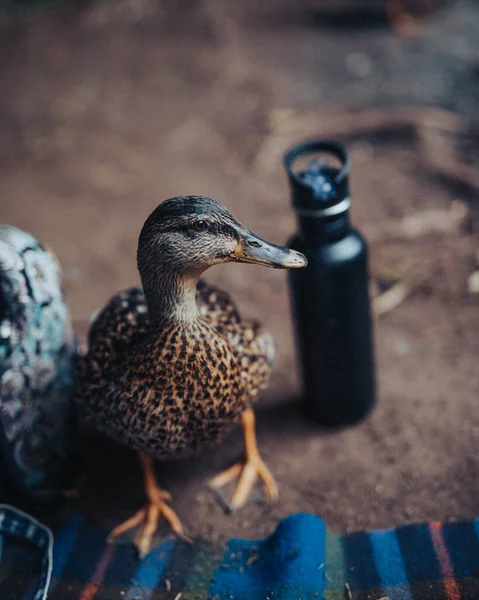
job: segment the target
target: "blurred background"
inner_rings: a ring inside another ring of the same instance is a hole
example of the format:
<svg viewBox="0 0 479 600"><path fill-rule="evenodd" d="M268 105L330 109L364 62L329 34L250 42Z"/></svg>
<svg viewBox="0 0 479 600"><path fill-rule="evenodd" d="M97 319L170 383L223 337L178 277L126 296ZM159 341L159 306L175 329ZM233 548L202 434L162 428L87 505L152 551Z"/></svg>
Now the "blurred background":
<svg viewBox="0 0 479 600"><path fill-rule="evenodd" d="M379 402L375 413L360 426L339 432L325 432L296 414L298 384L285 273L245 265L221 266L208 272L208 279L229 290L245 315L260 318L278 340L279 356L273 380L258 411L259 438L263 456L281 484L281 502L273 508L255 505L228 517L203 486L207 478L241 454L241 436L233 434L220 449L198 460L159 467L159 478L175 496L175 506L190 536L261 535L271 530L281 516L304 509L321 515L334 530L351 530L424 520L468 519L479 514L479 400L478 222L479 174L475 166L479 153L479 4L473 0L274 0L229 2L218 0L131 0L19 2L2 2L0 17L0 220L32 233L55 252L63 268L66 293L78 334L84 338L91 314L118 290L139 283L135 260L138 233L146 217L159 202L174 195L208 195L227 205L246 226L273 243L284 243L296 229L281 159L290 144L315 136L343 140L352 156L353 221L370 242L373 273L394 273L403 282L408 297L382 309L376 320ZM119 522L144 500L134 455L97 439L102 451L86 452L87 482L78 502L82 509L111 525Z"/></svg>

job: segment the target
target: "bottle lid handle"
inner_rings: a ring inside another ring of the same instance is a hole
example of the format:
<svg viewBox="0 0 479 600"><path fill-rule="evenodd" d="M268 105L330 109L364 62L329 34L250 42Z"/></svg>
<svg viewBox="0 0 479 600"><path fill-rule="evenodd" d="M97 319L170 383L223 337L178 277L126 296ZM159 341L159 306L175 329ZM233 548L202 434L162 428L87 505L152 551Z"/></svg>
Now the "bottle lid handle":
<svg viewBox="0 0 479 600"><path fill-rule="evenodd" d="M341 163L341 167L338 171L334 178L336 183L340 184L348 177L350 169L350 158L344 146L340 142L327 140L313 140L301 143L294 146L287 151L284 156L284 165L289 176L294 179L297 183L302 184L301 180L297 173L293 170L294 163L300 156L304 156L310 154L323 153L328 153L338 158Z"/></svg>

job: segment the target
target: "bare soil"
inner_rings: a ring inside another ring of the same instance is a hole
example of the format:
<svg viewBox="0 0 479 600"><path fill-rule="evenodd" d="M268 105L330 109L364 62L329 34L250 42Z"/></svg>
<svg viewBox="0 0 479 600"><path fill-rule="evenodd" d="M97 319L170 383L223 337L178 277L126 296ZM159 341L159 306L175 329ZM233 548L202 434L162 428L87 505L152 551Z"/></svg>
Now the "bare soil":
<svg viewBox="0 0 479 600"><path fill-rule="evenodd" d="M366 422L343 431L326 431L300 417L298 383L285 273L255 267L227 265L215 268L207 276L230 292L246 316L259 317L278 340L279 357L271 386L258 407L258 434L262 453L281 485L281 500L274 508L252 504L233 516L226 515L204 484L208 478L240 456L243 447L237 431L220 448L197 460L158 466L159 480L174 494L174 504L189 534L215 539L227 536L260 536L272 530L280 517L302 510L320 514L333 529L345 531L419 521L470 518L479 515L479 369L479 296L468 293L467 280L476 265L478 188L463 175L442 177L408 119L422 124L433 107L451 110L465 122L457 153L449 138L441 143L460 165L468 165L466 153L477 153L477 139L468 137L479 94L479 49L475 30L479 9L473 2L459 2L423 22L420 37L399 38L383 20L326 19L312 2L220 2L193 0L184 3L123 0L82 5L56 3L4 18L0 25L0 219L32 233L55 251L63 267L66 292L79 336L84 336L90 314L118 290L139 283L135 265L137 236L144 219L161 200L174 195L203 194L221 200L250 228L275 243L285 242L295 227L280 156L291 142L316 135L331 135L345 140L352 155L353 220L371 241L372 262L397 270L414 288L405 302L376 320L379 397L377 409ZM83 447L87 480L77 506L110 527L137 509L144 498L135 456L129 451L94 435ZM468 202L469 215L458 227L412 236L381 234L385 227L426 210L448 210L455 198ZM359 126L379 114L392 123L376 128ZM401 122L397 111L406 104L421 109ZM449 115L437 112L436 129Z"/></svg>

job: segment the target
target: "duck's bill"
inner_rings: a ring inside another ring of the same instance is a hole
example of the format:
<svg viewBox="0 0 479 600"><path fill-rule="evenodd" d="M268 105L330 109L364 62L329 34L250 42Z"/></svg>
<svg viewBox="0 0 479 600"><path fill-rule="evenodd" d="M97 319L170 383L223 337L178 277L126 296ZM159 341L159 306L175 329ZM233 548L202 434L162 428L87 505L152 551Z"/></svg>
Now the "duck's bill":
<svg viewBox="0 0 479 600"><path fill-rule="evenodd" d="M248 263L261 265L273 268L299 268L307 266L307 260L304 255L296 251L269 243L250 232L245 232L241 237L234 252L230 256L231 260L244 263Z"/></svg>

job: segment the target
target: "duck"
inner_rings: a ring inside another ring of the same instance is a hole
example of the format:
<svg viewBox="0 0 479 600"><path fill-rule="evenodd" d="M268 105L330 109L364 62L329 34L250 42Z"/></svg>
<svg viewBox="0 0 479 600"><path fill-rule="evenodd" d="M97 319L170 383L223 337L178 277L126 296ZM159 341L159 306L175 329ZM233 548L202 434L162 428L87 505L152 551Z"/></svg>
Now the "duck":
<svg viewBox="0 0 479 600"><path fill-rule="evenodd" d="M78 347L63 289L62 274L56 255L32 235L11 225L0 225L0 501L13 501L21 507L39 512L52 512L62 506L75 478L78 465L73 440L75 436L75 413L72 401L76 360L78 356Z"/></svg>
<svg viewBox="0 0 479 600"><path fill-rule="evenodd" d="M224 291L200 278L208 268L221 263L246 263L281 269L303 268L307 265L306 258L299 252L267 242L243 226L228 209L213 199L201 196L184 196L167 199L156 207L145 221L138 239L137 265L142 285L117 293L93 318L88 335L88 350L79 362L75 398L80 419L103 434L137 452L143 474L147 503L130 518L114 528L109 537L112 542L128 530L138 529L134 542L141 557L150 550L161 517L166 520L174 534L189 542L181 522L171 506L171 495L157 484L153 461L174 460L195 456L220 442L235 425L241 424L244 438L245 458L210 480L209 487L219 491L231 483L236 486L227 507L232 512L244 506L256 482L261 480L269 503L278 499L278 485L261 457L256 438L254 404L262 390L267 387L275 357L274 340L259 322L243 320L232 298Z"/></svg>

